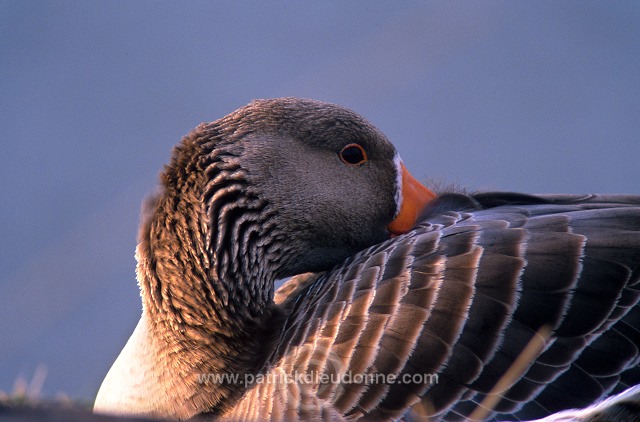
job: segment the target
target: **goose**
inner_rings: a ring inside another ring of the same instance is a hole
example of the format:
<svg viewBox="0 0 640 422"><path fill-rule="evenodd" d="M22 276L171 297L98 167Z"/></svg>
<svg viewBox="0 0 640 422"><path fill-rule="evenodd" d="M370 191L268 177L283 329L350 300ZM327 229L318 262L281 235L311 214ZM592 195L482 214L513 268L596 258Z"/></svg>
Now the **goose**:
<svg viewBox="0 0 640 422"><path fill-rule="evenodd" d="M143 316L102 383L93 412L159 418L221 420L392 420L428 417L433 420L541 418L557 411L588 406L640 383L640 195L530 195L514 193L435 192L415 180L386 136L359 114L334 104L295 98L257 100L216 121L199 125L175 147L169 164L162 170L160 188L144 205L136 255ZM292 277L275 292L275 281Z"/></svg>

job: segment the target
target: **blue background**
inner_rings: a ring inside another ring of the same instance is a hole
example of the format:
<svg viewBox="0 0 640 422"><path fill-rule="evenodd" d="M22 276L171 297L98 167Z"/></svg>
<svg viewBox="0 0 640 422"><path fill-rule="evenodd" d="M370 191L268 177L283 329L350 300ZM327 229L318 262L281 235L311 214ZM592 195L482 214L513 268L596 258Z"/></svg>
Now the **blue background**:
<svg viewBox="0 0 640 422"><path fill-rule="evenodd" d="M425 1L223 2L193 1L0 1L0 243L0 390L11 392L17 379L31 379L39 366L48 370L41 394L52 397L61 392L76 398L90 399L138 320L140 309L133 256L141 201L155 187L159 170L168 159L172 146L199 122L214 120L258 97L299 96L336 102L362 113L391 138L415 177L483 189L513 190L534 193L640 193L640 3L636 1L490 2Z"/></svg>

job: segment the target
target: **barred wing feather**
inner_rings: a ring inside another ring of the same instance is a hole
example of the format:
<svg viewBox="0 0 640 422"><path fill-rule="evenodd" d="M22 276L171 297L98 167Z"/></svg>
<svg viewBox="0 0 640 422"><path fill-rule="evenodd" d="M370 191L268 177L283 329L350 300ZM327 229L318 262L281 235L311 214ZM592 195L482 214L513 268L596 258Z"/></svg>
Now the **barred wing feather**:
<svg viewBox="0 0 640 422"><path fill-rule="evenodd" d="M409 417L412 406L436 419L461 420L469 416L495 386L541 327L550 327L551 333L542 350L533 357L521 375L513 379L490 414L495 417L521 419L542 417L559 410L585 406L640 382L638 364L640 357L640 196L567 196L511 197L500 193L473 196L474 207L442 204L412 231L364 251L329 272L293 279L275 295L288 317L264 374L283 381L262 383L251 389L228 416L272 419L364 417L373 420Z"/></svg>

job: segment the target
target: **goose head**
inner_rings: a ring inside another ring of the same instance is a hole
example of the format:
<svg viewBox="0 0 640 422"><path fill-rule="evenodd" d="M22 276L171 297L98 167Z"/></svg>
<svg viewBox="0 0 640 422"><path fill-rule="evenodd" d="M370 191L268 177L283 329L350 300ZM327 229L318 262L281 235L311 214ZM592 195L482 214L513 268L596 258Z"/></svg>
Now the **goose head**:
<svg viewBox="0 0 640 422"><path fill-rule="evenodd" d="M200 125L175 148L171 162L162 173L162 190L152 203L142 230L138 254L143 262L141 271L161 280L193 278L211 281L216 298L225 306L253 302L252 309L261 309L273 296L273 280L304 272L325 270L363 249L409 229L424 206L434 195L408 173L393 146L381 132L356 113L332 104L292 98L255 101L216 122Z"/></svg>
<svg viewBox="0 0 640 422"><path fill-rule="evenodd" d="M245 168L247 184L272 213L273 223L286 238L287 255L275 271L278 277L285 277L308 271L321 271L365 248L388 238L392 230L403 231L401 219L405 219L404 225L412 224L416 217L408 209L421 206L426 197L426 190L410 176L404 167L394 147L381 132L356 113L335 105L301 99L279 99L254 102L238 112L240 126L249 125L257 131L242 138L236 145L243 145L238 165ZM413 190L405 202L405 213L398 219L403 201L402 190L403 182ZM423 189L416 193L415 186Z"/></svg>

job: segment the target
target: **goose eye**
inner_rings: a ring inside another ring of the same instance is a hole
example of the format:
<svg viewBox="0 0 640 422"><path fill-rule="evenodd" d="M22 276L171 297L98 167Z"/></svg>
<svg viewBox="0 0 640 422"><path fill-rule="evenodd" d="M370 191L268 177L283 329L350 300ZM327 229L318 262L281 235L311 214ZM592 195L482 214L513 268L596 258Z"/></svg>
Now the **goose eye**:
<svg viewBox="0 0 640 422"><path fill-rule="evenodd" d="M364 163L368 160L367 155L364 149L361 145L353 143L345 146L340 153L340 157L342 161L348 164L355 165L359 165Z"/></svg>

